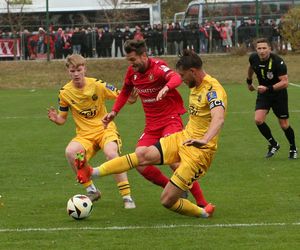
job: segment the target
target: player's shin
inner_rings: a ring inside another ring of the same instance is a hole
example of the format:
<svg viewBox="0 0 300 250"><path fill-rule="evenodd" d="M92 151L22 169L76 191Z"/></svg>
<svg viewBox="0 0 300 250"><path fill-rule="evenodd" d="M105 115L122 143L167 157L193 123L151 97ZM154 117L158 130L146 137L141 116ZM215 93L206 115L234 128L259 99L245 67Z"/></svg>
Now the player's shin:
<svg viewBox="0 0 300 250"><path fill-rule="evenodd" d="M122 173L134 168L138 166L139 165L137 155L134 153L130 153L132 154L127 154L123 156L115 158L111 160L104 163L98 167L97 167L95 172L100 176L104 176L114 174Z"/></svg>
<svg viewBox="0 0 300 250"><path fill-rule="evenodd" d="M205 218L209 217L209 214L202 208L196 205L189 201L190 200L179 198L176 203L171 207L169 209L177 213L188 216L195 217L201 217Z"/></svg>

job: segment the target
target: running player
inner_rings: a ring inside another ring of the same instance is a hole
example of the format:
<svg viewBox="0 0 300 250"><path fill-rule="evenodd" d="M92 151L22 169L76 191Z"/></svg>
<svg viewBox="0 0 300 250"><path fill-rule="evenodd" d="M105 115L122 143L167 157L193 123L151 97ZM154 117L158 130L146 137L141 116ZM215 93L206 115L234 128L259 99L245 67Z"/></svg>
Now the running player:
<svg viewBox="0 0 300 250"><path fill-rule="evenodd" d="M289 159L297 159L297 148L295 142L295 138L294 131L289 123L288 100L288 95L287 91L288 83L287 67L282 58L275 54L271 53L271 46L268 40L269 39L261 38L256 41L256 52L250 55L249 60L250 64L248 68L247 84L250 91L254 91L255 87L252 83L252 78L254 73L256 74L259 84L257 88L257 95L255 111L255 122L260 132L267 140L270 144L268 147L268 151L265 158L270 158L279 150L280 146L273 136L269 127L265 121L268 113L271 108L278 119L280 126L284 132L287 139L290 145L289 155Z"/></svg>
<svg viewBox="0 0 300 250"><path fill-rule="evenodd" d="M181 96L176 89L182 82L180 76L168 67L164 61L147 57L147 48L144 40L137 41L135 40L128 40L124 45L124 49L126 53L126 58L130 65L126 74L123 87L113 107L111 112L104 117L103 121L106 127L112 121L125 104L133 89L137 91L142 103L145 115L145 127L143 133L138 141L136 151L142 150L143 148L154 144L161 138L182 130L183 126L181 115L186 112ZM147 166L140 166L136 168L146 179L164 188L167 184L169 180L157 167L151 165ZM208 205L204 197L201 188L196 181L190 190L199 206L204 207ZM175 163L171 168L176 169Z"/></svg>
<svg viewBox="0 0 300 250"><path fill-rule="evenodd" d="M188 190L194 182L205 174L209 168L217 148L218 135L223 125L225 117L225 112L227 105L227 96L225 91L218 81L207 74L202 68L202 60L197 54L191 51L184 51L183 55L176 64L176 67L183 80L191 90L189 98L189 120L187 125L184 130L162 138L154 145L148 147L144 147L136 152L109 161L96 168L92 168L86 165L80 168L77 175L79 182L84 183L90 180L91 176L103 176L125 171L136 167L142 165L146 166L150 164L170 164L175 162L179 162L179 166L174 173L166 186L161 196L161 203L167 208L177 213L189 216L208 218L212 215L214 207L211 206L202 208L186 199L181 198L184 191ZM161 97L158 95L157 100Z"/></svg>
<svg viewBox="0 0 300 250"><path fill-rule="evenodd" d="M66 122L69 108L71 111L76 127L76 135L67 146L65 151L67 160L69 164L76 173L75 160L75 156L77 152L85 152L87 161L91 159L99 149L102 149L108 161L120 155L121 140L115 124L113 123L109 124L108 128L104 129L101 119L107 112L105 104L105 100L110 99L115 99L118 95L119 91L114 87L100 80L85 77L86 69L86 61L81 55L74 54L67 57L66 62L66 66L71 79L59 92L59 112L52 107L48 110L48 116L50 120L58 125L62 125ZM130 188L126 172L117 174L116 173L115 177L120 193L123 197L124 207L128 209L135 208L135 204L130 195ZM91 180L84 185L87 191L87 196L93 201L98 200L101 196L100 192L95 186Z"/></svg>

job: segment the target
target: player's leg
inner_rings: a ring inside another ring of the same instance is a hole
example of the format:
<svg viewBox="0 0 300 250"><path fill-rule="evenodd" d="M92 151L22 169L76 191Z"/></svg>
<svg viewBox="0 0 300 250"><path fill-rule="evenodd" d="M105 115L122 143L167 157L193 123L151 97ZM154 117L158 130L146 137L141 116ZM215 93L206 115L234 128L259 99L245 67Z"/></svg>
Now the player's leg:
<svg viewBox="0 0 300 250"><path fill-rule="evenodd" d="M169 180L161 171L161 170L153 165L149 165L147 166L139 166L136 168L137 170L144 178L158 186L165 187ZM135 152L138 154L139 154L145 150L146 146L140 146L138 147L137 147ZM148 139L149 145L150 145L154 144L155 142L156 141L151 142L151 144L150 143ZM144 145L147 141L144 141L143 143Z"/></svg>
<svg viewBox="0 0 300 250"><path fill-rule="evenodd" d="M169 180L169 178L164 175L159 168L154 166L155 165L149 165L147 166L139 166L138 165L137 170L144 178L158 186L165 187ZM137 147L135 152L139 153L139 151L143 150L146 146L150 146L154 144L159 140L161 136L161 132L159 131L154 131L151 133L143 133L139 139L137 145Z"/></svg>
<svg viewBox="0 0 300 250"><path fill-rule="evenodd" d="M266 116L268 114L268 110L266 109L257 109L255 112L255 121L256 125L260 132L267 140L270 144L268 147L268 151L266 155L266 158L270 158L271 157L279 150L280 146L278 143L274 138L269 127L265 122Z"/></svg>
<svg viewBox="0 0 300 250"><path fill-rule="evenodd" d="M66 158L70 167L72 168L75 173L77 173L77 168L75 165L75 157L78 152L84 152L84 157L85 157L86 148L82 145L85 144L87 148L88 142L71 141L66 148L65 152ZM92 201L93 202L97 200L101 197L101 193L100 192L95 186L92 180L88 181L89 182L84 183L84 187L86 188L87 194Z"/></svg>
<svg viewBox="0 0 300 250"><path fill-rule="evenodd" d="M89 166L85 166L78 169L77 174L77 178L80 183L85 183L90 180L92 176L104 176L114 174L122 173L135 168L140 165L159 164L161 163L161 155L158 149L154 146L150 146L145 148L137 154L138 153L132 153L119 157L113 159L100 165L99 167L93 168Z"/></svg>
<svg viewBox="0 0 300 250"><path fill-rule="evenodd" d="M131 196L131 190L126 171L125 173L115 174L114 177L116 182L119 190L119 192L123 199L125 209L131 209L136 207L134 202ZM116 141L112 141L105 144L103 150L107 160L110 160L119 157L119 147Z"/></svg>
<svg viewBox="0 0 300 250"><path fill-rule="evenodd" d="M170 136L160 139L160 144L157 145L163 159L163 164L170 164L174 162L180 162L179 166L176 169L164 190L161 197L161 203L167 208L180 214L197 217L208 217L212 215L214 211L214 206L208 204L204 209L186 199L181 198L184 191L189 190L194 182L202 176L203 176L210 165L213 154L211 153L204 152L198 148L182 146L182 144L186 139L185 135L181 132L170 135Z"/></svg>
<svg viewBox="0 0 300 250"><path fill-rule="evenodd" d="M169 182L165 188L161 196L161 201L162 205L174 212L184 215L188 216L199 217L207 218L210 217L210 211L206 211L205 208L202 208L193 203L186 199L181 198L184 192L185 191L181 189L175 185L171 182Z"/></svg>
<svg viewBox="0 0 300 250"><path fill-rule="evenodd" d="M297 159L297 149L295 141L295 136L293 128L289 125L289 123L288 119L278 119L279 121L280 126L284 132L285 135L288 141L290 146L289 155L289 159Z"/></svg>
<svg viewBox="0 0 300 250"><path fill-rule="evenodd" d="M289 159L297 159L297 149L295 141L295 136L294 131L290 125L289 123L288 100L287 92L283 92L281 96L275 102L273 106L273 110L278 119L280 127L283 130L286 137L290 145L289 154Z"/></svg>
<svg viewBox="0 0 300 250"><path fill-rule="evenodd" d="M209 204L206 200L205 198L202 190L199 183L196 180L192 185L192 186L189 191L190 191L194 198L198 206L203 207L207 206ZM180 163L173 163L175 164L171 164L170 166L174 172L178 167Z"/></svg>
<svg viewBox="0 0 300 250"><path fill-rule="evenodd" d="M256 101L255 114L255 121L256 125L260 132L266 139L269 142L268 151L266 155L266 159L271 157L279 150L280 146L274 138L271 132L271 131L270 127L266 124L265 120L268 113L270 109L274 104L274 100L272 98L259 94L257 97Z"/></svg>

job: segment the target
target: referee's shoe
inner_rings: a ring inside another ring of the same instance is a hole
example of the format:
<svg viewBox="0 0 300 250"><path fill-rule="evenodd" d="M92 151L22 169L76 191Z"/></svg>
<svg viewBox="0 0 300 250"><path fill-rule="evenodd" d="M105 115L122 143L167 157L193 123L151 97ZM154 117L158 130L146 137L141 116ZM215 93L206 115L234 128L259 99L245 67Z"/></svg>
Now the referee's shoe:
<svg viewBox="0 0 300 250"><path fill-rule="evenodd" d="M297 153L297 149L294 150L290 149L289 154L289 159L297 159L298 157Z"/></svg>
<svg viewBox="0 0 300 250"><path fill-rule="evenodd" d="M268 151L266 155L266 158L270 158L280 149L280 145L278 143L275 145L269 145L268 147Z"/></svg>

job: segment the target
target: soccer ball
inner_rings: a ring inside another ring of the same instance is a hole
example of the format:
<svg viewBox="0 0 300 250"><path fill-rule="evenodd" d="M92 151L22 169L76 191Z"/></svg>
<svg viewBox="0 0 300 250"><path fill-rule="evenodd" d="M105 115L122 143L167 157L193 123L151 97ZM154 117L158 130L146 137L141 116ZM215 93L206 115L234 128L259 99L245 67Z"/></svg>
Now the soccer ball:
<svg viewBox="0 0 300 250"><path fill-rule="evenodd" d="M89 198L85 195L84 195L79 194L75 195L68 200L67 207L67 211L69 215L70 216L75 219L78 220L80 220L88 217L91 213L93 208L93 204Z"/></svg>

